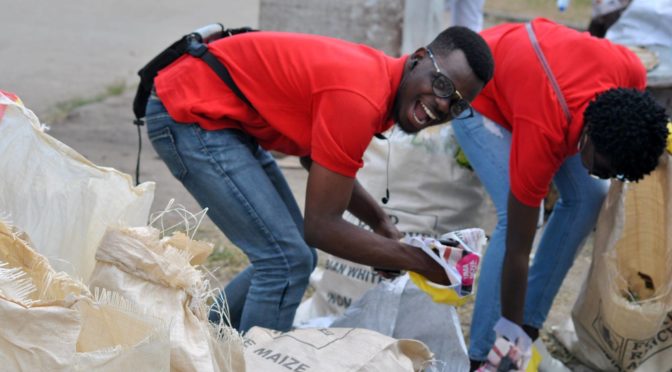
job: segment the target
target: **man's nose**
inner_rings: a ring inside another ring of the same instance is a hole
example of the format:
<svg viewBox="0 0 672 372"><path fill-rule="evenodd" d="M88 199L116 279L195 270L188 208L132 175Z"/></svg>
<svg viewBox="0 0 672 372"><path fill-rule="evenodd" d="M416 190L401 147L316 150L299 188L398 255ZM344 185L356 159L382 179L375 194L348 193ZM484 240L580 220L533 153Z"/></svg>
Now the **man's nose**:
<svg viewBox="0 0 672 372"><path fill-rule="evenodd" d="M450 113L450 109L451 99L449 98L442 98L437 96L435 98L437 110L440 111L441 116L443 117L447 117Z"/></svg>

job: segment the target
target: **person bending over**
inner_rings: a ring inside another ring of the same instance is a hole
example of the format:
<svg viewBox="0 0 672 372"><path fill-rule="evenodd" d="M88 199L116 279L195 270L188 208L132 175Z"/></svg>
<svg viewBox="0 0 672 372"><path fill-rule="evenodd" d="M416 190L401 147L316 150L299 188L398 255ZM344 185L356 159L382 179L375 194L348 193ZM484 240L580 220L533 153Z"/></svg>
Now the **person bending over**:
<svg viewBox="0 0 672 372"><path fill-rule="evenodd" d="M250 104L243 101L200 59L185 55L161 71L155 79L155 91L147 105L146 125L152 145L173 174L208 212L209 217L249 258L251 264L224 288L233 326L243 332L257 325L285 332L289 329L316 262L315 246L339 257L379 268L415 271L438 283L447 283L447 278L441 268L422 252L397 241L401 235L372 197L357 183L355 176L362 163L362 156L373 136L391 127L395 122L406 132L415 132L446 121L470 109L470 103L493 75L493 61L488 47L479 35L465 28L453 27L442 32L429 45L401 58L394 58L367 46L322 36L275 32L251 32L221 39L209 44L209 51L227 68L235 83ZM268 150L301 157L309 172L305 204L305 221L282 173ZM374 229L368 232L344 221L341 214L347 209ZM211 312L211 321L219 320L220 299Z"/></svg>
<svg viewBox="0 0 672 372"><path fill-rule="evenodd" d="M647 73L637 57L626 48L542 19L536 19L528 24L504 24L481 32L493 53L496 67L493 79L473 102L476 113L472 118L452 122L456 137L495 205L498 221L483 260L471 326L469 354L474 368L485 360L495 340L495 330L512 341L518 340L527 346L537 337L561 284L580 248L593 228L611 179L637 181L653 170L664 150L667 135L665 110L644 91ZM560 195L546 226L529 269L529 258L538 220L540 205L552 181Z"/></svg>

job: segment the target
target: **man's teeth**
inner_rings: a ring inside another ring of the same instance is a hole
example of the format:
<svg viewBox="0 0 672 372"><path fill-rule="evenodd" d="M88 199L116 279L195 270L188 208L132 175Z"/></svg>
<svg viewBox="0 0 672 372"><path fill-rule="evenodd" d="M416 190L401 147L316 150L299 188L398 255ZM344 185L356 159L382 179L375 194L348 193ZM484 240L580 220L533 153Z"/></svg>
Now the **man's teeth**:
<svg viewBox="0 0 672 372"><path fill-rule="evenodd" d="M413 113L413 117L416 122L421 125L423 125L428 121L426 120L420 120L415 113L414 111Z"/></svg>
<svg viewBox="0 0 672 372"><path fill-rule="evenodd" d="M421 106L426 113L432 120L436 120L437 118L424 103L420 102Z"/></svg>

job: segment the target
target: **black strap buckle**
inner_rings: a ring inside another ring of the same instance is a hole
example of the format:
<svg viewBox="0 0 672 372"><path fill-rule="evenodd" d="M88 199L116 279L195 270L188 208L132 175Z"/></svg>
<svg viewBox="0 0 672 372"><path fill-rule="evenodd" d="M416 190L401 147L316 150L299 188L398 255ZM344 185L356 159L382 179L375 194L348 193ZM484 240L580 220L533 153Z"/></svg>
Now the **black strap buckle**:
<svg viewBox="0 0 672 372"><path fill-rule="evenodd" d="M205 54L208 49L207 45L202 42L198 34L190 34L187 38L188 45L187 48L187 52L191 55L195 57L200 58Z"/></svg>

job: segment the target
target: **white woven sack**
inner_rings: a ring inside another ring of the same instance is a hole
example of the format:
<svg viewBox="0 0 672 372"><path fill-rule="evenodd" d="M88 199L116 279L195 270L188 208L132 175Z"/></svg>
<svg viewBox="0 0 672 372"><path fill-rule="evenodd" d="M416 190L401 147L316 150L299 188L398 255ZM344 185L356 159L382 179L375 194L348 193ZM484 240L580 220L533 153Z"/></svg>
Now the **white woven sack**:
<svg viewBox="0 0 672 372"><path fill-rule="evenodd" d="M152 227L110 229L104 237L96 254L97 262L90 281L91 287L101 287L117 292L158 317L170 321L171 355L171 371L226 371L237 372L245 370L242 348L242 340L235 330L222 324L218 328L208 322L206 301L211 295L208 282L203 278L203 274L191 264L194 252L203 252L203 245L208 246L210 252L213 248L204 243L192 240L180 233L169 238L160 239L160 231Z"/></svg>
<svg viewBox="0 0 672 372"><path fill-rule="evenodd" d="M134 187L130 176L110 168L98 167L71 148L47 134L35 115L21 104L13 101L0 92L0 107L4 107L4 114L0 119L0 210L9 213L14 224L29 234L39 252L47 257L55 268L80 278L88 278L95 262L95 251L107 227L112 224L134 226L146 224L154 194L154 183L148 182Z"/></svg>
<svg viewBox="0 0 672 372"><path fill-rule="evenodd" d="M414 340L398 340L370 330L353 328L300 329L283 333L259 327L254 327L245 334L245 359L250 371L277 372L293 371L298 372L318 371L323 372L385 372L422 371L431 364L432 353L422 342Z"/></svg>
<svg viewBox="0 0 672 372"><path fill-rule="evenodd" d="M129 371L133 370L150 371L168 371L170 359L168 323L142 313L116 294L105 292L92 297L84 284L52 269L45 258L37 253L4 223L0 222L0 357L0 371Z"/></svg>

